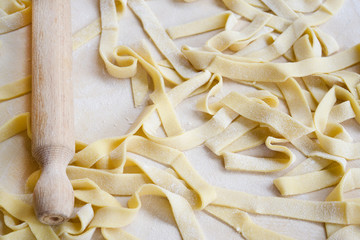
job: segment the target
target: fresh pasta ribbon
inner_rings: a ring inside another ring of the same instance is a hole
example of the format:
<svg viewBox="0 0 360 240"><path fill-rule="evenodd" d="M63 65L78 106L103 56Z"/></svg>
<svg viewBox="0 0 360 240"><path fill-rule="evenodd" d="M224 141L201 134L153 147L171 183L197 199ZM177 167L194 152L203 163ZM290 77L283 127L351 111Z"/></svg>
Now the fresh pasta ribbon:
<svg viewBox="0 0 360 240"><path fill-rule="evenodd" d="M8 33L8 32L16 30L25 26L31 23L31 4L29 0L19 0L21 1L14 0L11 0L7 1L2 1L0 4L0 34Z"/></svg>
<svg viewBox="0 0 360 240"><path fill-rule="evenodd" d="M155 42L155 44L164 55L174 67L181 76L186 79L193 77L196 73L191 66L187 60L181 52L172 41L168 35L154 15L151 10L143 0L129 0L128 3L129 6L141 20L145 30L149 35L151 39Z"/></svg>
<svg viewBox="0 0 360 240"><path fill-rule="evenodd" d="M188 23L172 27L171 27L166 30L169 36L173 39L181 38L206 32L222 28L225 28L225 30L230 30L237 21L237 19L232 12L228 11L223 13L213 16Z"/></svg>

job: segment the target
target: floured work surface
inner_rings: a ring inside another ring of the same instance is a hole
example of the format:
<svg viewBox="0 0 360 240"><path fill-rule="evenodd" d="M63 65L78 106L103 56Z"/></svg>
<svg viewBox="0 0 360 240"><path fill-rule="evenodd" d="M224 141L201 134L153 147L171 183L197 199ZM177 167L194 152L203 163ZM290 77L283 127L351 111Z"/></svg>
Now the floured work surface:
<svg viewBox="0 0 360 240"><path fill-rule="evenodd" d="M65 239L156 239L160 238L173 239L291 239L356 239L360 234L359 206L356 189L360 183L359 156L359 89L360 33L356 25L360 20L359 3L354 0L300 1L247 0L199 1L192 2L131 0L127 2L110 0L72 1L74 52L75 117L77 142L77 152L68 170L75 192L77 212L69 223L53 229L39 224L34 217L31 204L31 192L38 176L37 165L31 160L28 121L30 81L30 1L0 1L0 33L1 115L0 143L2 231L8 239L55 239L59 236Z"/></svg>

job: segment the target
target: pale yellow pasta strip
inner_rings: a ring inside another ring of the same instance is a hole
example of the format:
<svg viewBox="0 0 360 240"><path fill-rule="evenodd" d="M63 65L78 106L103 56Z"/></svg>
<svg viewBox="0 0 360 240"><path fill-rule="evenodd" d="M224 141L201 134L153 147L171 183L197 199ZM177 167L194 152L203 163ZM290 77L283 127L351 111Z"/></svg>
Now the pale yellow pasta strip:
<svg viewBox="0 0 360 240"><path fill-rule="evenodd" d="M308 76L303 78L303 81L305 85L309 90L312 96L316 101L317 103L320 102L323 97L327 92L329 89L325 82L320 77L316 76Z"/></svg>
<svg viewBox="0 0 360 240"><path fill-rule="evenodd" d="M160 51L171 63L179 74L185 79L193 77L196 73L191 66L187 60L167 34L147 4L142 0L129 0L128 5L140 19L143 25L144 30L148 33L151 38Z"/></svg>
<svg viewBox="0 0 360 240"><path fill-rule="evenodd" d="M23 27L31 23L31 5L30 1L26 0L17 1L13 0L9 0L7 1L2 1L6 4L9 4L5 10L6 11L8 11L9 15L4 15L0 17L0 34L3 34ZM0 9L4 7L6 6L0 6ZM8 7L11 5L11 8Z"/></svg>
<svg viewBox="0 0 360 240"><path fill-rule="evenodd" d="M114 55L115 59L119 61L127 56L129 56L137 60L131 64L136 67L136 62L140 62L142 66L148 73L153 81L155 90L150 96L156 106L158 112L166 132L170 136L182 133L183 131L180 124L172 105L165 91L164 81L159 71L135 52L129 48L124 46L118 46L114 51Z"/></svg>
<svg viewBox="0 0 360 240"><path fill-rule="evenodd" d="M238 152L246 150L260 145L264 143L265 143L266 139L271 133L268 129L268 128L259 127L249 131L227 146L223 149L222 149L221 153L228 152L232 153L233 152Z"/></svg>
<svg viewBox="0 0 360 240"><path fill-rule="evenodd" d="M0 239L3 240L36 240L35 236L32 233L30 228L28 227L26 228L14 231L4 235L0 236Z"/></svg>
<svg viewBox="0 0 360 240"><path fill-rule="evenodd" d="M139 240L136 237L124 231L120 228L101 228L101 232L103 236L106 240L114 240L118 239L131 240Z"/></svg>
<svg viewBox="0 0 360 240"><path fill-rule="evenodd" d="M84 232L90 223L92 219L94 216L94 212L92 208L91 204L86 204L76 211L76 216L69 221L64 223L59 226L57 226L54 228L57 235L59 236L63 234L78 235Z"/></svg>
<svg viewBox="0 0 360 240"><path fill-rule="evenodd" d="M83 201L102 206L96 213L94 218L90 224L90 228L94 227L107 228L117 228L129 224L135 216L136 213L140 210L141 206L140 196L147 195L154 195L167 197L170 203L177 224L183 239L203 239L203 234L199 226L189 203L183 198L155 185L147 184L139 188L128 202L129 208L124 208L112 197L105 192L99 189L95 184L88 180L81 180L72 182L74 188L75 197L80 199Z"/></svg>
<svg viewBox="0 0 360 240"><path fill-rule="evenodd" d="M10 215L4 210L2 210L3 216L3 224L4 224L10 229L14 231L20 230L28 227L28 223L26 222L19 221L19 220Z"/></svg>
<svg viewBox="0 0 360 240"><path fill-rule="evenodd" d="M275 179L274 182L275 185L282 195L291 195L302 194L322 189L326 187L332 186L338 183L341 179L343 175L343 170L341 166L337 166L327 169L295 176L285 176Z"/></svg>
<svg viewBox="0 0 360 240"><path fill-rule="evenodd" d="M231 29L232 27L237 21L236 17L230 11L226 11L217 15L202 19L197 20L184 24L171 27L166 30L170 37L173 39L181 38L206 32L222 28Z"/></svg>
<svg viewBox="0 0 360 240"><path fill-rule="evenodd" d="M86 230L80 234L77 235L73 235L66 232L62 235L61 236L62 240L90 240L94 239L92 238L94 234L96 229L95 228L91 228L87 230Z"/></svg>
<svg viewBox="0 0 360 240"><path fill-rule="evenodd" d="M1 207L5 209L10 214L16 218L23 221L27 222L29 226L31 231L38 240L46 239L59 239L55 233L50 226L45 225L41 223L37 220L34 212L32 206L29 205L18 199L14 196L8 193L2 189L0 189L1 194L0 203Z"/></svg>
<svg viewBox="0 0 360 240"><path fill-rule="evenodd" d="M345 100L349 100L355 114L355 118L359 123L360 119L360 108L358 103L351 94L351 93L342 88L335 86L327 93L319 104L314 116L314 122L317 130L316 134L319 140L321 147L327 152L336 156L343 157L347 159L355 159L359 158L360 154L359 149L359 143L354 143L346 142L342 140L327 136L322 132L325 130L327 123L327 119L330 113L332 107L335 103L337 99Z"/></svg>
<svg viewBox="0 0 360 240"><path fill-rule="evenodd" d="M347 101L343 102L334 106L331 110L331 111L329 115L329 122L341 123L347 120L351 119L355 117L355 114L352 108L350 101Z"/></svg>
<svg viewBox="0 0 360 240"><path fill-rule="evenodd" d="M271 0L261 0L269 9L277 15L286 19L292 20L296 20L298 17L298 15L287 5L286 1L282 0L275 0L277 1Z"/></svg>
<svg viewBox="0 0 360 240"><path fill-rule="evenodd" d="M29 77L26 77L17 81L1 86L0 87L0 101L8 100L28 93L31 91L31 77L27 76Z"/></svg>
<svg viewBox="0 0 360 240"><path fill-rule="evenodd" d="M348 170L339 183L328 196L326 199L328 201L344 201L344 193L358 188L360 187L360 173L359 168L353 168ZM346 226L339 225L333 224L326 224L326 231L328 236L330 237L334 234L335 234L334 239L338 235L343 236L343 234L347 235L347 231ZM355 201L359 199L352 199L348 201L357 202ZM339 233L337 234L335 233L339 231Z"/></svg>
<svg viewBox="0 0 360 240"><path fill-rule="evenodd" d="M345 202L333 201L329 202L301 200L276 197L269 197L257 196L237 191L220 188L216 188L218 198L211 204L222 206L237 208L244 211L253 213L286 217L300 219L308 221L333 223L344 224L360 224L360 219L358 212L360 211L360 207L359 203Z"/></svg>
<svg viewBox="0 0 360 240"><path fill-rule="evenodd" d="M304 18L299 18L291 24L285 31L275 39L274 43L265 48L247 55L248 57L262 60L263 61L270 61L275 59L286 53L295 42L305 31L308 27L308 23L306 22Z"/></svg>
<svg viewBox="0 0 360 240"><path fill-rule="evenodd" d="M229 31L231 30L226 31L226 30L220 33L209 39L206 43L209 47L213 48L219 51L223 51L229 47L234 43L241 41L246 40L250 38L263 28L270 18L267 16L258 15L260 16L255 17L252 22L239 32L240 31Z"/></svg>
<svg viewBox="0 0 360 240"><path fill-rule="evenodd" d="M138 51L139 55L143 57L143 58L160 72L163 78L169 82L169 83L177 85L183 83L184 79L180 76L169 62L168 61L169 65L168 67L162 67L158 65L156 60L153 57L153 55L150 50L148 42L144 39L143 39L138 47Z"/></svg>
<svg viewBox="0 0 360 240"><path fill-rule="evenodd" d="M354 97L355 99L359 99L359 95L356 88L357 86L360 82L360 74L357 73L344 70L345 71L340 71L332 73L332 75L339 77L343 80L347 88Z"/></svg>
<svg viewBox="0 0 360 240"><path fill-rule="evenodd" d="M257 9L249 4L244 0L223 0L224 4L231 10L240 15L250 20L253 20L256 16L261 15L270 16L271 18L267 24L267 26L269 26L280 32L284 31L291 23L291 21L285 19L269 13L264 12L258 9Z"/></svg>
<svg viewBox="0 0 360 240"><path fill-rule="evenodd" d="M204 208L207 205L215 198L215 194L212 186L205 182L202 178L193 168L183 153L173 148L158 144L144 138L137 136L133 136L127 138L125 142L116 149L114 151L111 155L112 160L115 161L122 162L119 166L123 166L126 161L127 157L127 152L131 152L149 158L162 164L169 165L175 170L180 177L186 181L188 185L194 189L199 195L201 201L195 206L200 209Z"/></svg>
<svg viewBox="0 0 360 240"><path fill-rule="evenodd" d="M205 142L205 146L206 146L213 152L218 155L222 154L221 153L221 150L247 132L255 128L258 124L243 117L239 117L229 125L224 131L209 139Z"/></svg>
<svg viewBox="0 0 360 240"><path fill-rule="evenodd" d="M352 225L342 228L329 236L328 240L332 240L349 239L357 239L360 235L360 226L358 225Z"/></svg>
<svg viewBox="0 0 360 240"><path fill-rule="evenodd" d="M306 126L311 127L313 127L313 123L312 114L309 106L306 99L300 86L295 79L291 78L290 78L284 82L280 83L278 83L278 85L285 99L292 117L298 120Z"/></svg>
<svg viewBox="0 0 360 240"><path fill-rule="evenodd" d="M27 130L29 125L29 113L24 113L19 115L18 115L9 120L3 125L0 128L0 142L2 142L23 131Z"/></svg>
<svg viewBox="0 0 360 240"><path fill-rule="evenodd" d="M141 105L143 103L148 92L148 76L144 68L139 65L138 64L136 73L131 79L132 92L133 94L135 108Z"/></svg>
<svg viewBox="0 0 360 240"><path fill-rule="evenodd" d="M183 134L170 137L158 137L147 131L145 131L146 136L153 141L161 144L181 150L187 150L195 147L200 145L210 138L221 132L224 129L235 119L237 115L234 111L228 110L224 108L219 110L210 120L199 127L196 128L183 133Z"/></svg>
<svg viewBox="0 0 360 240"><path fill-rule="evenodd" d="M269 13L264 12L253 7L247 3L243 0L223 0L224 4L230 9L236 13L246 18L251 20L259 14L271 15L272 18L267 25L273 28L280 32L284 31L290 23L289 21L281 17L276 16ZM343 3L343 0L325 0L320 6L318 10L313 13L306 16L306 21L312 26L316 26L321 24L327 21L331 16L336 13Z"/></svg>
<svg viewBox="0 0 360 240"><path fill-rule="evenodd" d="M217 73L224 77L228 77L235 80L242 81L244 80L249 81L281 82L290 77L302 77L317 73L333 72L352 66L360 61L360 45L356 45L356 46L331 56L322 58L312 58L293 63L252 63L238 62L219 56L215 57L212 63L207 68L210 72Z"/></svg>
<svg viewBox="0 0 360 240"><path fill-rule="evenodd" d="M270 126L275 129L278 133L284 137L289 140L295 139L303 136L313 131L313 129L307 127L295 119L284 113L280 111L271 108L265 105L259 103L245 96L232 92L220 101L230 108L240 114L240 115L257 122L266 124Z"/></svg>
<svg viewBox="0 0 360 240"><path fill-rule="evenodd" d="M258 61L243 57L235 55L232 55L224 54L220 52L205 46L204 48L200 49L191 48L187 46L183 46L182 51L184 54L189 60L194 67L195 69L202 70L203 70L210 65L209 64L217 57L215 56L219 56L236 61L249 62L258 62Z"/></svg>
<svg viewBox="0 0 360 240"><path fill-rule="evenodd" d="M223 85L223 80L221 76L214 73L208 83L201 88L198 89L192 94L195 95L199 93L205 89L210 89L207 94L200 99L197 103L196 106L199 111L202 111L209 114L214 115L216 111L213 110L215 109L210 109L209 106L209 99L217 94L222 89Z"/></svg>
<svg viewBox="0 0 360 240"><path fill-rule="evenodd" d="M270 34L272 31L272 29L267 28L263 28L261 29L251 37L245 40L241 40L233 43L233 44L229 46L229 50L230 50L236 53L244 48L245 48L257 40L257 39Z"/></svg>
<svg viewBox="0 0 360 240"><path fill-rule="evenodd" d="M322 55L322 49L320 43L313 30L309 28L309 30L305 32L308 33L304 35L300 38L294 43L293 48L294 54L298 62L299 61L309 58L317 57L321 57Z"/></svg>
<svg viewBox="0 0 360 240"><path fill-rule="evenodd" d="M271 137L267 137L265 143L268 148L273 151L280 153L281 156L268 158L264 157L256 157L240 154L236 154L228 152L223 152L224 159L225 169L230 170L246 171L259 172L270 172L279 171L288 167L295 159L295 155L286 147L279 145L274 145L274 143L283 143L287 141L287 140Z"/></svg>
<svg viewBox="0 0 360 240"><path fill-rule="evenodd" d="M252 42L235 53L235 54L233 55L246 57L247 55L257 51L266 47L272 44L275 40L274 34L268 33L266 34L265 34L256 39Z"/></svg>
<svg viewBox="0 0 360 240"><path fill-rule="evenodd" d="M305 154L310 157L304 161L286 175L282 177L275 179L274 183L282 195L290 195L301 194L310 192L334 185L340 180L344 173L346 168L347 162L344 158L334 156L315 149L314 148L313 152ZM322 169L327 168L324 170Z"/></svg>
<svg viewBox="0 0 360 240"><path fill-rule="evenodd" d="M304 0L300 1L296 0L286 0L285 2L294 10L298 12L304 12L302 13L312 12L318 9L320 6L322 2L322 0Z"/></svg>
<svg viewBox="0 0 360 240"><path fill-rule="evenodd" d="M150 195L148 194L163 196L167 197L171 205L175 220L177 224L180 231L181 235L184 240L200 240L205 238L198 223L192 210L190 205L185 199L178 195L172 193L155 185L143 185L131 199L129 200L128 205L131 208L141 207L141 203L139 197L145 195Z"/></svg>
<svg viewBox="0 0 360 240"><path fill-rule="evenodd" d="M231 226L238 232L242 234L245 238L251 240L264 239L268 239L289 240L293 238L282 235L267 229L261 227L252 222L252 221L247 213L237 209L230 208L217 206L213 205L209 205L209 206L205 208L205 211L218 218Z"/></svg>
<svg viewBox="0 0 360 240"><path fill-rule="evenodd" d="M335 39L330 35L324 32L318 28L315 28L313 29L318 39L322 46L323 51L325 55L326 56L330 55L338 51L339 50L339 46Z"/></svg>
<svg viewBox="0 0 360 240"><path fill-rule="evenodd" d="M100 34L101 32L101 22L100 18L95 20L87 26L83 28L74 34L73 34L72 38L73 44L73 51L76 50L89 41Z"/></svg>

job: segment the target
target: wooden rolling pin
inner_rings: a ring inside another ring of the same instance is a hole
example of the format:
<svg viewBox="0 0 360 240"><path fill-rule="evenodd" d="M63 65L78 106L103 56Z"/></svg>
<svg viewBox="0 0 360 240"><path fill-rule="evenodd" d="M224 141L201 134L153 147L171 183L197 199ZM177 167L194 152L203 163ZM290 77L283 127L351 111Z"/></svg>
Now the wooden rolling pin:
<svg viewBox="0 0 360 240"><path fill-rule="evenodd" d="M75 147L73 115L73 92L71 79L72 57L71 20L70 0L32 0L32 106L31 119L32 141L32 154L41 168L41 175L34 191L34 202L36 215L41 222L50 225L57 225L67 220L72 214L74 202L73 190L66 173L66 167L74 155Z"/></svg>

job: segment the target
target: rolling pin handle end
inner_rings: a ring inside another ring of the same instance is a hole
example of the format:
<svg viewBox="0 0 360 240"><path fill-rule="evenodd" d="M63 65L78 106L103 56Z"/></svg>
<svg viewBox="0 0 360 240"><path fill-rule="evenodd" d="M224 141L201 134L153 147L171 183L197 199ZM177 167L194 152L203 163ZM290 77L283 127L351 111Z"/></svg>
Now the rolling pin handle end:
<svg viewBox="0 0 360 240"><path fill-rule="evenodd" d="M49 225L58 225L68 220L72 215L74 203L74 195L72 186L66 174L67 161L61 160L65 155L61 155L56 158L54 155L47 157L49 158L46 164L40 164L41 168L41 175L34 189L34 202L36 215L40 222ZM44 162L45 158L42 158L42 162Z"/></svg>

